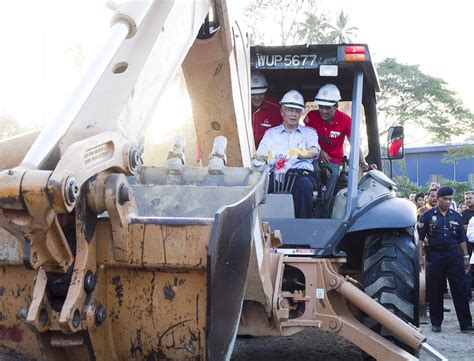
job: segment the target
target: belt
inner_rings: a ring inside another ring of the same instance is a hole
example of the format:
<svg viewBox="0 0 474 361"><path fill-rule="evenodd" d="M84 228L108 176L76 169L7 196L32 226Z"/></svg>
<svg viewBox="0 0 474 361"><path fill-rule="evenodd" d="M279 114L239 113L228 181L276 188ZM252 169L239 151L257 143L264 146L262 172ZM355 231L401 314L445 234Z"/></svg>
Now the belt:
<svg viewBox="0 0 474 361"><path fill-rule="evenodd" d="M454 248L458 246L458 244L451 244L453 245L441 246L434 246L430 245L428 248L428 250L442 252L450 252Z"/></svg>

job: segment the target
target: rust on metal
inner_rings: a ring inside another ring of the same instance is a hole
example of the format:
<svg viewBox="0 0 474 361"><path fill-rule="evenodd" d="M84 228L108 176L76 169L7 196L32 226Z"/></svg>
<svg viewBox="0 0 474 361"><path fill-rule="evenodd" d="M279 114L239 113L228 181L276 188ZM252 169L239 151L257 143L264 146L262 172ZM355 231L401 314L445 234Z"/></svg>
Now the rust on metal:
<svg viewBox="0 0 474 361"><path fill-rule="evenodd" d="M0 187L0 205L1 209L23 210L26 208L21 196L21 184L23 177L25 173L25 170L9 169L11 170L2 170L0 173L0 184L2 184L2 187Z"/></svg>
<svg viewBox="0 0 474 361"><path fill-rule="evenodd" d="M81 230L89 228L82 223L86 222L90 219L84 214L87 212L87 195L81 194L77 203L79 206L76 215L75 223L76 237L76 241L75 260L71 280L64 303L61 310L58 322L61 329L67 333L75 332L85 328L87 310L85 305L87 297L93 294L96 282L95 275L97 271L97 262L96 258L97 252L97 240L94 232L91 236ZM87 291L86 280L86 276L93 277L94 283L94 288Z"/></svg>
<svg viewBox="0 0 474 361"><path fill-rule="evenodd" d="M113 286L114 284L114 294L116 298L119 305L120 306L122 306L123 300L124 291L123 286L121 282L120 276L119 275L111 278L111 282Z"/></svg>
<svg viewBox="0 0 474 361"><path fill-rule="evenodd" d="M0 325L0 341L12 341L18 343L22 342L23 340L23 331L21 328L17 327L7 328L3 326ZM1 319L0 320L2 322L5 318Z"/></svg>
<svg viewBox="0 0 474 361"><path fill-rule="evenodd" d="M125 176L120 174L112 174L105 180L105 205L108 213L112 228L114 251L114 256L117 261L128 262L130 255L130 245L128 233L129 231L127 216L130 213L135 209L133 202L125 202L123 205L120 198L120 192L123 187L128 187L128 183Z"/></svg>
<svg viewBox="0 0 474 361"><path fill-rule="evenodd" d="M0 311L2 315L0 322L0 351L8 350L8 354L18 358L41 359L41 353L36 334L24 321L28 307L30 304L34 286L33 279L37 272L25 269L21 264L4 263L0 262ZM0 239L0 246L4 240Z"/></svg>

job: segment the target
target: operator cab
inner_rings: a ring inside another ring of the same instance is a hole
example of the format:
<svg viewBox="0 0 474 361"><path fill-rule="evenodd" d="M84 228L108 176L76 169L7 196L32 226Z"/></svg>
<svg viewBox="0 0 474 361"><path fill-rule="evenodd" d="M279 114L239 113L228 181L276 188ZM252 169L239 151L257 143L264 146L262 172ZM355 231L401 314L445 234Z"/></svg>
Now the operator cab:
<svg viewBox="0 0 474 361"><path fill-rule="evenodd" d="M251 69L263 73L268 82L268 91L274 98L279 99L289 90L296 89L302 94L308 106L313 107L313 102L315 95L320 87L327 83L334 83L340 91L342 99L341 104L345 102L352 102L354 97L354 77L356 73L361 72L363 76L362 92L360 102L362 103L367 134L362 137L369 140L366 145L368 153L366 158L368 162L377 164L378 169L382 169L380 146L378 139L378 131L375 92L379 91L378 77L367 45L363 44L355 44L351 45L307 45L285 46L257 46L251 47ZM348 110L350 115L350 104L346 104L344 111Z"/></svg>
<svg viewBox="0 0 474 361"><path fill-rule="evenodd" d="M367 45L363 44L339 45L264 46L251 47L251 69L260 71L265 77L268 83L268 93L278 100L289 90L296 89L303 95L308 110L318 109L313 101L318 89L329 82L335 84L340 91L342 98L338 108L352 117L351 143L358 149L358 141L365 142L361 145L366 157L366 161L377 165L378 169L382 170L382 163L377 120L375 92L379 91L378 77ZM336 246L356 219L356 199L359 187L359 174L356 170L346 174L347 183L340 200L336 199L331 219L294 219L292 215L292 201L291 194L281 195L268 195L266 202L262 207L262 218L270 224L271 228L281 230L284 242L281 252L293 255L297 248L305 255L310 254L320 256L334 255ZM350 162L354 152L351 148L351 153L344 152L349 158L349 169L358 169L358 162L356 167ZM371 175L366 175L360 181L365 182Z"/></svg>

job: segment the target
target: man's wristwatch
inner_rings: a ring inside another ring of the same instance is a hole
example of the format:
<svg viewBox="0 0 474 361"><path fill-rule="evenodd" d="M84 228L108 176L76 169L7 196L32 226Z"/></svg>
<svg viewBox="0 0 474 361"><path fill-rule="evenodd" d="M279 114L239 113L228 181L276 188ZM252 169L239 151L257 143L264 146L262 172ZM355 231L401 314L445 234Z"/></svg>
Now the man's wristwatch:
<svg viewBox="0 0 474 361"><path fill-rule="evenodd" d="M471 257L468 255L464 255L464 259L468 259Z"/></svg>

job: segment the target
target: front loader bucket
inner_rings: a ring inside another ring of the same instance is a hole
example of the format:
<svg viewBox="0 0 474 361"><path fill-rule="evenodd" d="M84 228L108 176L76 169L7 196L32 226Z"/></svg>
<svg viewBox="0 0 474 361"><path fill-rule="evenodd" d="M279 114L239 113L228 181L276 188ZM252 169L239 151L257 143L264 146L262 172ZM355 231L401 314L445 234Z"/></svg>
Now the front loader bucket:
<svg viewBox="0 0 474 361"><path fill-rule="evenodd" d="M220 360L229 359L237 331L245 290L246 278L252 244L252 237L255 224L255 215L258 198L258 184L245 198L232 205L221 208L215 216L208 254L208 289L207 356L209 360Z"/></svg>
<svg viewBox="0 0 474 361"><path fill-rule="evenodd" d="M192 256L196 249L191 250L188 245L175 245L173 250L165 243L165 252L171 251L179 257L181 265L171 264L168 252L164 267L158 265L158 274L171 274L179 272L184 283L173 286L175 307L166 310L167 316L161 316L161 322L155 322L156 331L164 330L182 320L187 320L187 326L192 332L180 332L174 329L176 338L182 344L174 347L177 342L172 342L166 347L161 347L160 352L169 359L180 359L190 357L194 359L222 360L229 359L237 332L245 290L247 273L252 245L254 228L257 223L257 207L265 195L267 178L266 176L248 169L236 168L225 168L219 173L210 173L204 168L192 168L184 167L179 174L170 173L165 169L151 168L145 169L141 178L131 180L137 207L137 219L145 223L145 231L159 223L166 223L185 230L185 237L190 239L198 225L209 230L202 232L192 243L192 248L198 248L201 255L204 250L207 254L207 259L190 266L183 260ZM185 352L193 344L193 354ZM193 333L198 339L197 343L193 338ZM190 295L180 298L185 292Z"/></svg>
<svg viewBox="0 0 474 361"><path fill-rule="evenodd" d="M79 359L84 360L221 360L229 358L237 331L244 294L254 226L258 224L256 206L264 199L266 175L244 168L225 168L213 173L204 168L183 168L178 173L165 168L144 168L139 177L108 174L91 180L76 209L76 244L73 280L40 269L41 282L33 283L38 271L32 271L24 277L9 278L9 283L0 277L0 284L6 291L0 298L7 308L1 311L8 319L0 319L0 331L9 332L8 340L0 338L0 354L15 350L17 357L53 360ZM0 273L15 275L22 258L0 257ZM59 323L69 309L77 316L72 323ZM57 280L71 283L62 294L57 287ZM14 292L20 282L23 290L21 301ZM18 322L18 332L9 329ZM36 313L44 316L36 323ZM27 321L20 317L24 309ZM20 331L25 333L23 338L17 337ZM0 246L5 246L5 241L0 240ZM62 330L71 326L69 333ZM30 314L35 316L29 324Z"/></svg>

